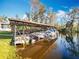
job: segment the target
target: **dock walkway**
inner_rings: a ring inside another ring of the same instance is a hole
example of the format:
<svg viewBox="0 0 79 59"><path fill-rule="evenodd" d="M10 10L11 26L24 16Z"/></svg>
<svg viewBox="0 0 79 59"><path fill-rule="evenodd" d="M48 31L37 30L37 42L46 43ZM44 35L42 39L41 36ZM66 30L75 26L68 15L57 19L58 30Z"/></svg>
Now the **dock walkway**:
<svg viewBox="0 0 79 59"><path fill-rule="evenodd" d="M45 55L52 46L53 44L56 40L53 40L49 42L47 41L40 41L32 45L28 46L27 46L23 49L15 48L17 49L16 53L17 51L17 55L19 55L19 57L23 58L21 59L43 59ZM21 58L19 58L19 59L20 59Z"/></svg>

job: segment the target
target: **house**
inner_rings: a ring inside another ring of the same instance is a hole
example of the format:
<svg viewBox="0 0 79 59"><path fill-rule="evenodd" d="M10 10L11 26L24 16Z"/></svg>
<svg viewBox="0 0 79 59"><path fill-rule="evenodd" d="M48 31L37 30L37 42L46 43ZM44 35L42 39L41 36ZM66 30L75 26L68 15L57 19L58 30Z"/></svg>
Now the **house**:
<svg viewBox="0 0 79 59"><path fill-rule="evenodd" d="M10 25L10 23L7 17L0 17L0 31L10 31L11 29L9 23Z"/></svg>

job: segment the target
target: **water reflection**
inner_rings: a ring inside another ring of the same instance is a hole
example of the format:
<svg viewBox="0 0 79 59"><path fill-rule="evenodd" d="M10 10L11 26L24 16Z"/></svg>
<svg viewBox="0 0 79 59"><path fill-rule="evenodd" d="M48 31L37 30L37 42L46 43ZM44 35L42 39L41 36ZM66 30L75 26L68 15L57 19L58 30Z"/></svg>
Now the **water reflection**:
<svg viewBox="0 0 79 59"><path fill-rule="evenodd" d="M69 47L67 47L67 49L71 53L72 56L79 56L79 47L78 47L78 42L76 42L74 41L74 36L72 34L68 34L66 35L66 40L69 45ZM76 36L75 35L76 39L75 40L77 40L78 41L78 36L76 35ZM76 36L77 36L77 37Z"/></svg>
<svg viewBox="0 0 79 59"><path fill-rule="evenodd" d="M58 39L56 43L58 46L57 48L61 51L63 59L79 59L79 34L78 33L74 34L70 33L68 33L65 35L60 34Z"/></svg>

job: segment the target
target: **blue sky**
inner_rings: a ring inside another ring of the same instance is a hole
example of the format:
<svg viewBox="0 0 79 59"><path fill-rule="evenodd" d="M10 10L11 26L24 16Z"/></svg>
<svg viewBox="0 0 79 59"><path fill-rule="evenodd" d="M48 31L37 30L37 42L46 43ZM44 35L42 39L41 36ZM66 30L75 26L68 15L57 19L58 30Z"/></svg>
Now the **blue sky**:
<svg viewBox="0 0 79 59"><path fill-rule="evenodd" d="M20 16L18 17L23 17L23 16L25 12L29 12L29 8L30 8L29 4L30 0L0 0L0 16L4 16L2 15L14 17L16 14ZM40 0L40 1L46 8L51 7L56 11L60 10L67 11L72 8L74 7L78 7L79 5L79 0Z"/></svg>

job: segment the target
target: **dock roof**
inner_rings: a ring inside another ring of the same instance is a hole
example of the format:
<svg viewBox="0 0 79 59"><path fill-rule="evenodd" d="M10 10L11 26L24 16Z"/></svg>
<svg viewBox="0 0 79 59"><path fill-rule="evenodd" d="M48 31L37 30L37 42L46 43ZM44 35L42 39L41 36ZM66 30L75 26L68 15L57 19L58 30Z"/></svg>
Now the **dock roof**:
<svg viewBox="0 0 79 59"><path fill-rule="evenodd" d="M27 21L15 20L10 20L10 25L23 26L21 25L26 26L39 27L54 27L52 25L39 23Z"/></svg>

